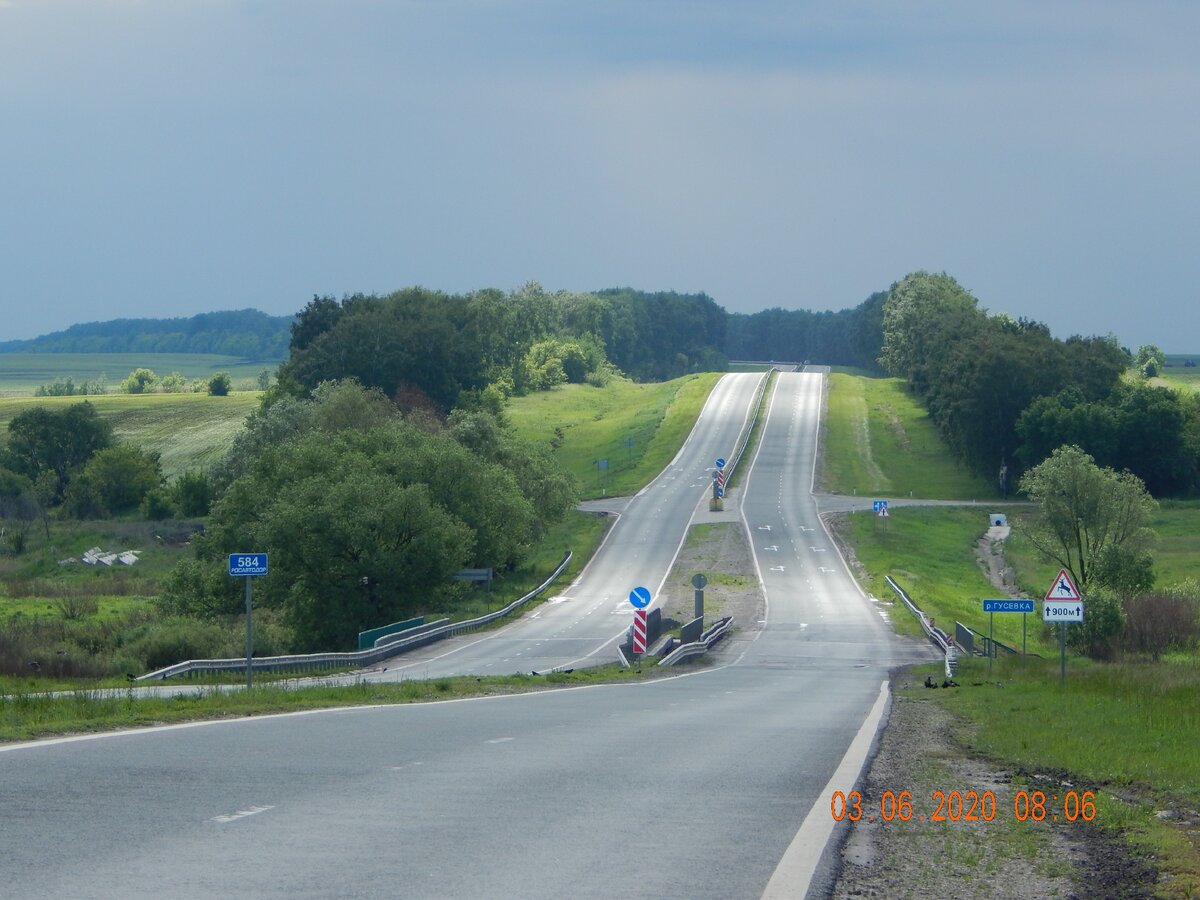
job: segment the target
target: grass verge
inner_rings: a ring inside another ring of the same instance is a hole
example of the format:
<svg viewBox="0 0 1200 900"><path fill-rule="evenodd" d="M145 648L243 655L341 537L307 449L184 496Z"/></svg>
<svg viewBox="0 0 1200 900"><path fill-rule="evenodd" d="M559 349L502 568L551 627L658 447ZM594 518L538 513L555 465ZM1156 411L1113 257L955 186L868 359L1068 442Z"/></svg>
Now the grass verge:
<svg viewBox="0 0 1200 900"><path fill-rule="evenodd" d="M1073 659L1068 662L1065 684L1060 686L1057 661L996 660L990 677L986 660L964 659L957 677L961 689L932 692L914 688L908 696L934 699L970 726L970 751L1002 762L1015 773L1015 782L1028 791L1041 790L1047 797L1047 819L1056 814L1061 822L1073 811L1062 807L1067 792L1096 792L1096 825L1125 844L1138 862L1158 868L1161 880L1152 888L1159 897L1192 897L1200 893L1200 756L1194 750L1200 740L1200 710L1194 700L1200 685L1200 664L1094 663Z"/></svg>
<svg viewBox="0 0 1200 900"><path fill-rule="evenodd" d="M77 690L67 694L11 693L0 697L0 742L7 742L196 721L273 714L324 708L424 702L516 693L551 688L634 681L649 677L638 670L613 666L540 676L524 675L448 678L308 687L269 685L235 691L201 688L170 697L136 697L132 691Z"/></svg>

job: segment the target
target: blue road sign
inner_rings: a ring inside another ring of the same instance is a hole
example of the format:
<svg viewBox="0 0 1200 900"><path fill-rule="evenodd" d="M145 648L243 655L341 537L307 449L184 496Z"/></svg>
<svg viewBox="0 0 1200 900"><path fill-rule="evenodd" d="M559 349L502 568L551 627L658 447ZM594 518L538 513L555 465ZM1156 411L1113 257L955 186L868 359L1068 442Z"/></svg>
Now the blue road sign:
<svg viewBox="0 0 1200 900"><path fill-rule="evenodd" d="M719 486L715 490L717 499L723 498L724 494L724 488Z"/></svg>
<svg viewBox="0 0 1200 900"><path fill-rule="evenodd" d="M716 458L716 467L719 469L724 468L726 464L726 460L723 458Z"/></svg>
<svg viewBox="0 0 1200 900"><path fill-rule="evenodd" d="M983 612L988 613L1035 613L1035 604L1033 600L995 599L983 599Z"/></svg>
<svg viewBox="0 0 1200 900"><path fill-rule="evenodd" d="M268 574L268 553L238 553L229 555L229 576L260 576Z"/></svg>
<svg viewBox="0 0 1200 900"><path fill-rule="evenodd" d="M647 588L638 586L632 590L629 596L631 604L637 609L643 609L649 606L651 599L651 593Z"/></svg>
<svg viewBox="0 0 1200 900"><path fill-rule="evenodd" d="M888 508L888 500L873 500L873 512L878 515L885 514Z"/></svg>

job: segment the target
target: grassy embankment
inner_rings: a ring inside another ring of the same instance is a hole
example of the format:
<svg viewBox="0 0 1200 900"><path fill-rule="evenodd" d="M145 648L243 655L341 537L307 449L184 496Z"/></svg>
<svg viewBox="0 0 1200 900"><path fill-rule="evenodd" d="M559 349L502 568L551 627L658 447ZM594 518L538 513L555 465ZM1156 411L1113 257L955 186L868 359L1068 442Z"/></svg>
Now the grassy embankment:
<svg viewBox="0 0 1200 900"><path fill-rule="evenodd" d="M960 718L972 750L1001 762L1010 771L1048 774L1075 787L1099 791L1097 821L1173 877L1157 887L1164 896L1194 896L1200 889L1200 853L1192 813L1200 802L1200 708L1194 700L1200 687L1200 658L1184 654L1158 664L1134 661L1099 663L1077 658L1068 659L1066 685L1059 686L1056 639L1031 615L1029 650L1044 653L1046 660L997 660L963 659L959 673L960 690L930 692L915 688L910 697L941 702ZM987 624L979 599L998 594L981 575L973 548L987 526L979 508L896 510L886 527L867 514L850 515L843 531L868 573L868 588L885 598L882 575L893 574L928 613L947 626L958 618L986 632ZM832 394L850 386L841 405L858 409L858 414L830 415L830 445L836 439L860 460L829 475L831 490L843 485L836 472L866 472L872 461L886 477L897 470L897 443L871 443L868 456L858 435L885 433L890 416L879 405L855 400L888 388L884 385L847 385L839 378ZM1164 503L1154 523L1161 533L1157 566L1162 584L1195 575L1195 560L1200 552L1200 503ZM1058 568L1040 559L1020 539L1018 512L1008 560L1016 571L1017 582L1039 598ZM997 638L1019 647L1021 616L996 615ZM969 835L947 831L947 840L969 840ZM882 421L855 422L856 415L868 415ZM940 679L940 666L927 670Z"/></svg>
<svg viewBox="0 0 1200 900"><path fill-rule="evenodd" d="M658 474L676 454L691 429L719 374L711 373L687 376L665 383L641 384L619 379L602 389L586 385L565 385L555 390L512 399L508 409L509 420L523 437L532 442L551 443L561 464L579 480L585 498L628 495L636 492ZM607 471L598 467L599 460L607 460Z"/></svg>
<svg viewBox="0 0 1200 900"><path fill-rule="evenodd" d="M71 616L69 599L82 596L95 600L95 610L71 622L87 628L151 606L160 579L188 550L153 538L159 527L148 523L120 522L112 523L54 523L49 545L39 535L21 560L0 560L0 619ZM264 687L247 700L190 695L184 700L117 699L97 693L94 688L123 683L119 679L81 684L38 677L0 679L0 692L14 692L14 699L0 703L0 739L109 728L222 715L287 711L305 703L313 706L403 701L530 688L540 684L621 678L625 675L602 670L570 677L552 676L547 680L471 679L469 684L437 682L433 690L410 685L396 690L306 692ZM624 468L613 465L606 488L636 491L677 453L717 376L694 376L661 385L635 385L622 381L605 390L569 388L513 402L511 414L528 440L549 441L556 426L568 437L557 452L570 470L588 474L597 452L625 451L624 438L632 435L635 444ZM477 601L458 611L460 619L476 615L523 595L559 562L565 548L573 548L576 556L560 582L568 585L599 544L606 523L600 517L575 512L553 529L520 570L494 582L492 595L477 589ZM60 566L57 561L94 545L142 549L142 562L133 570ZM133 402L145 415L129 419L128 440L140 444L150 434L169 433L151 412L171 414L172 401L187 403L184 395L168 395L150 408ZM31 691L73 690L71 697L35 699ZM114 405L148 398L112 398Z"/></svg>
<svg viewBox="0 0 1200 900"><path fill-rule="evenodd" d="M33 395L37 388L70 378L77 387L86 382L94 382L103 377L110 391L115 391L120 382L137 368L149 368L161 377L178 371L189 381L199 378L208 379L218 372L227 372L236 390L256 388L258 375L265 369L274 373L280 360L246 360L236 357L213 354L125 353L1 353L0 358L0 396Z"/></svg>
<svg viewBox="0 0 1200 900"><path fill-rule="evenodd" d="M823 429L822 464L818 485L824 491L883 499L905 497L962 500L991 500L998 497L996 486L963 468L949 454L924 409L903 389L898 379L865 377L837 372L831 375L827 411Z"/></svg>

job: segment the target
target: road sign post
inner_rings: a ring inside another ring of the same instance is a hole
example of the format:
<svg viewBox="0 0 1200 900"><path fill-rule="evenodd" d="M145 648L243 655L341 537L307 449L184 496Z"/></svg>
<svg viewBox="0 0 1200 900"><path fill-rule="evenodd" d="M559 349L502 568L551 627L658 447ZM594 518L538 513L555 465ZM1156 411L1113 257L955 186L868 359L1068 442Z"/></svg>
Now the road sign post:
<svg viewBox="0 0 1200 900"><path fill-rule="evenodd" d="M1035 605L1033 600L1019 599L983 599L983 611L990 614L990 627L996 613L1022 613L1022 658L1024 664L1027 654L1027 614L1035 611ZM994 655L994 641L990 630L989 636L990 656ZM989 661L989 671L992 666Z"/></svg>
<svg viewBox="0 0 1200 900"><path fill-rule="evenodd" d="M1045 597L1043 608L1043 620L1047 622L1057 622L1059 626L1060 660L1060 685L1065 685L1065 623L1070 622L1082 623L1084 612L1081 595L1065 569L1060 569Z"/></svg>
<svg viewBox="0 0 1200 900"><path fill-rule="evenodd" d="M251 688L253 681L252 656L252 578L268 574L268 553L237 553L229 555L229 574L233 577L243 577L245 581L245 604L246 626L245 647L247 688Z"/></svg>

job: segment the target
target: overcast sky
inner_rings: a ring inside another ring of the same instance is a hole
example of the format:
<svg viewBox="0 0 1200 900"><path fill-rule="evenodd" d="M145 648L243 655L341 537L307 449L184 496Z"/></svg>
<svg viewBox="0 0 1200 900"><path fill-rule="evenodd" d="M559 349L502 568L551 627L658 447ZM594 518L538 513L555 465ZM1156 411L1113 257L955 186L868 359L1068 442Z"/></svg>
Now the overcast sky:
<svg viewBox="0 0 1200 900"><path fill-rule="evenodd" d="M85 321L255 307L274 314L294 313L315 294L385 292L415 284L455 292L540 281L546 289L583 291L615 286L708 293L729 311L848 308L916 269L950 272L990 310L1044 321L1057 336L1115 333L1127 347L1154 342L1170 353L1200 351L1200 2L923 1L830 3L674 0L0 0L0 340L29 337Z"/></svg>

